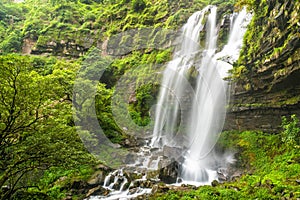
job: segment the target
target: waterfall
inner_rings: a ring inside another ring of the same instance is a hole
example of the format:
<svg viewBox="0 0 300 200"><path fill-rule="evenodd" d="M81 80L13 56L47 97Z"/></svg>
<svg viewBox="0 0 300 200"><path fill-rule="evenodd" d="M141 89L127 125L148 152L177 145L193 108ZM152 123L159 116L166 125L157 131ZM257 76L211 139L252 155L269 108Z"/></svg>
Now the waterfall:
<svg viewBox="0 0 300 200"><path fill-rule="evenodd" d="M230 32L228 41L221 51L216 53L217 47L218 29L216 20L217 18L217 7L213 6L208 6L201 11L194 13L188 20L182 29L182 34L179 39L181 45L178 46L173 56L173 60L169 62L164 72L158 100L158 104L155 111L155 122L152 139L149 146L148 142L142 147L138 153L134 163L126 165L137 170L157 170L161 161L164 157L164 147L178 147L171 155L175 154L184 149L182 168L181 175L177 178L183 183L198 185L203 184L210 184L216 177L217 172L216 163L220 162L215 158L213 150L219 134L222 130L226 112L225 108L228 101L227 93L228 89L227 82L223 80L228 74L228 70L232 68L232 63L238 59L243 37L251 17L245 9L238 13L233 13L230 17ZM106 199L132 199L144 194L151 193L151 189L143 186L142 182L147 182L146 174L140 179L133 180L121 169L117 169L106 176L102 187L111 192L106 196L92 196L87 199L91 200ZM191 84L189 80L189 74L191 69L197 70L195 83ZM205 33L204 41L200 41L200 33ZM223 160L230 163L231 156Z"/></svg>
<svg viewBox="0 0 300 200"><path fill-rule="evenodd" d="M188 21L183 27L183 34L181 46L176 52L172 61L169 62L165 71L164 70L162 85L160 91L159 98L155 114L155 122L153 134L153 138L151 142L151 146L160 147L166 145L173 146L177 143L176 138L176 127L179 127L178 121L181 121L180 115L182 110L180 107L182 100L186 95L186 91L189 85L186 79L187 70L192 66L193 62L194 56L199 50L199 46L197 43L199 37L199 33L203 30L204 26L202 22L210 7L206 7L206 8L193 14Z"/></svg>
<svg viewBox="0 0 300 200"><path fill-rule="evenodd" d="M237 60L242 43L243 36L246 30L246 26L250 21L250 16L243 10L237 14L233 14L230 18L230 32L228 42L221 52L216 52L217 48L218 28L216 24L217 10L216 6L208 6L201 11L194 13L188 20L182 29L181 44L175 52L173 60L169 62L164 72L162 84L156 109L155 122L151 146L156 147L163 147L164 145L185 147L187 149L182 166L181 178L185 181L196 182L209 182L216 178L216 172L213 165L216 161L213 155L214 146L223 127L226 113L227 95L227 82L223 80L227 75L228 70L232 68L232 63ZM196 85L192 87L188 80L188 71L191 67L195 67L198 72ZM185 103L188 94L191 98L191 107L188 109ZM206 36L205 41L199 41L200 31L204 31ZM204 45L200 48L199 42ZM185 127L182 133L181 126ZM183 124L184 119L188 119Z"/></svg>

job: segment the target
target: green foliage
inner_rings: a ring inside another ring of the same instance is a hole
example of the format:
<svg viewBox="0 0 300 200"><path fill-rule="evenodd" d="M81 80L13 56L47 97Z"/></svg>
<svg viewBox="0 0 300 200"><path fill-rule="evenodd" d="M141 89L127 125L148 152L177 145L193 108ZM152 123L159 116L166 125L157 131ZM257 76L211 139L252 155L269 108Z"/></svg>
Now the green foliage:
<svg viewBox="0 0 300 200"><path fill-rule="evenodd" d="M62 83L61 78L58 74L65 73L66 68L60 69L56 66L53 66L53 74L45 75L41 75L35 71L29 57L14 55L0 56L0 67L1 71L0 82L0 97L1 101L0 108L0 150L1 154L0 165L0 186L8 185L10 189L5 192L1 192L0 199L9 199L19 191L27 192L26 188L37 188L42 172L53 166L72 169L79 164L88 163L93 163L92 157L87 153L75 131L75 128L71 126L72 122L72 116L71 105L68 100L69 82ZM64 81L68 81L67 75L64 75ZM74 77L74 70L71 76Z"/></svg>
<svg viewBox="0 0 300 200"><path fill-rule="evenodd" d="M22 48L22 44L23 38L21 32L21 25L22 21L24 18L24 14L26 14L26 9L24 9L22 5L17 5L6 2L2 3L1 1L0 6L0 54L3 54L15 52L20 52Z"/></svg>
<svg viewBox="0 0 300 200"><path fill-rule="evenodd" d="M98 119L101 127L104 131L105 135L114 143L118 143L127 137L122 133L122 132L114 120L114 116L113 116L111 108L111 99L113 94L113 90L111 89L106 89L104 84L99 84L97 88L97 93L95 98L97 117Z"/></svg>
<svg viewBox="0 0 300 200"><path fill-rule="evenodd" d="M156 57L156 63L161 64L166 62L170 60L171 54L172 53L168 50L164 51L161 51L163 52L157 54Z"/></svg>
<svg viewBox="0 0 300 200"><path fill-rule="evenodd" d="M20 36L20 32L11 32L8 37L5 38L0 45L1 52L19 52L22 48L22 37Z"/></svg>
<svg viewBox="0 0 300 200"><path fill-rule="evenodd" d="M130 105L129 110L130 113L132 118L137 125L141 126L145 126L149 124L151 120L149 115L151 106L155 103L156 97L158 94L158 87L153 86L153 84L149 83L150 84L145 84L136 89L135 93L136 101L132 104Z"/></svg>
<svg viewBox="0 0 300 200"><path fill-rule="evenodd" d="M282 123L281 127L283 128L283 132L281 133L282 137L282 142L286 144L287 147L295 147L295 145L300 145L300 136L299 119L295 116L297 115L291 115L290 120L290 122L284 115L282 118Z"/></svg>

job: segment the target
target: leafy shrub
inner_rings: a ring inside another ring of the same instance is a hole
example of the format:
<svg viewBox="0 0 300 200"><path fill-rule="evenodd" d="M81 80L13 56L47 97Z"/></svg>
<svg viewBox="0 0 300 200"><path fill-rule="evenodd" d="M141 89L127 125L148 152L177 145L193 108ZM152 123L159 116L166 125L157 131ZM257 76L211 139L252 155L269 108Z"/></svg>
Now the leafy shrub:
<svg viewBox="0 0 300 200"><path fill-rule="evenodd" d="M281 127L283 128L283 132L281 133L282 139L281 137L282 142L286 144L288 146L292 146L299 145L300 140L299 135L300 128L298 126L299 119L295 116L297 115L291 115L290 120L288 120L284 115L282 118L282 123Z"/></svg>
<svg viewBox="0 0 300 200"><path fill-rule="evenodd" d="M21 37L19 32L13 32L0 44L0 48L2 52L10 53L13 52L19 52L21 50L22 46L22 37Z"/></svg>
<svg viewBox="0 0 300 200"><path fill-rule="evenodd" d="M167 51L162 51L162 52L157 54L156 57L156 63L160 64L170 60L170 56L171 54L169 50L165 50Z"/></svg>

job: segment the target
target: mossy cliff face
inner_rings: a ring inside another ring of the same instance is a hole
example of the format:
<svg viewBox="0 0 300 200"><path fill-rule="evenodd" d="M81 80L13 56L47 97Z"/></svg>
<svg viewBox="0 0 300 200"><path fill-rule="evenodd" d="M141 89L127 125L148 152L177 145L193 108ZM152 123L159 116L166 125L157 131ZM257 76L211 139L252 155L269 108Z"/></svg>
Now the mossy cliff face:
<svg viewBox="0 0 300 200"><path fill-rule="evenodd" d="M244 43L239 60L233 71L233 75L234 81L232 89L232 97L225 127L225 129L232 129L247 130L251 129L260 130L271 132L279 130L282 115L290 115L294 113L300 116L300 13L300 5L299 1L290 0L286 1L279 1L271 0L269 1L260 1L251 5L251 8L255 14L244 39Z"/></svg>
<svg viewBox="0 0 300 200"><path fill-rule="evenodd" d="M24 42L23 53L29 53L38 55L43 54L48 54L58 56L76 58L85 54L93 45L100 49L104 48L107 41L110 37L119 33L140 28L166 28L172 30L177 30L187 19L192 13L203 8L209 3L205 0L197 0L189 1L185 0L175 1L170 1L166 0L160 1L137 0L133 1L124 0L120 1L103 1L99 2L91 1L78 1L62 2L51 1L47 2L41 1L36 1L36 9L30 9L33 1L29 1L24 5L29 7L26 19L23 26L23 33Z"/></svg>

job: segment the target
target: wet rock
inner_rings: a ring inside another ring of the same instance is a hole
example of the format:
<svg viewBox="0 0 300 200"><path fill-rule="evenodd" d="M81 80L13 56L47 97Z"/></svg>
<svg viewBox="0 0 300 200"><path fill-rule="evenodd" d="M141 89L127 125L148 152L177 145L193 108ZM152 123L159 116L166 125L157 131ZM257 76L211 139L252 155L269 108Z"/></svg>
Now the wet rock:
<svg viewBox="0 0 300 200"><path fill-rule="evenodd" d="M141 183L141 181L137 180L133 182L133 184L128 188L131 189L132 189L140 187Z"/></svg>
<svg viewBox="0 0 300 200"><path fill-rule="evenodd" d="M100 164L96 166L96 169L99 170L107 172L111 171L113 170L109 167L103 164Z"/></svg>
<svg viewBox="0 0 300 200"><path fill-rule="evenodd" d="M130 153L126 155L125 160L124 159L125 164L132 164L136 162L137 156L136 154Z"/></svg>
<svg viewBox="0 0 300 200"><path fill-rule="evenodd" d="M230 21L230 15L224 15L221 22L220 27L220 28L224 28L229 29L230 27L231 22Z"/></svg>
<svg viewBox="0 0 300 200"><path fill-rule="evenodd" d="M151 171L147 173L147 179L150 179L153 180L151 179L156 180L157 179L159 175L159 171L157 170L155 171Z"/></svg>
<svg viewBox="0 0 300 200"><path fill-rule="evenodd" d="M155 152L159 150L159 148L151 148L150 150L151 152Z"/></svg>
<svg viewBox="0 0 300 200"><path fill-rule="evenodd" d="M106 195L110 192L108 190L100 186L98 186L96 187L91 189L87 192L86 197L94 196L99 195Z"/></svg>
<svg viewBox="0 0 300 200"><path fill-rule="evenodd" d="M128 195L129 194L130 195L135 194L138 190L138 188L133 188L129 189Z"/></svg>
<svg viewBox="0 0 300 200"><path fill-rule="evenodd" d="M158 187L158 185L154 185L152 188L151 193L153 194L158 192L159 185Z"/></svg>
<svg viewBox="0 0 300 200"><path fill-rule="evenodd" d="M114 182L115 176L113 175L111 175L108 182L107 182L105 186L107 187L112 183Z"/></svg>
<svg viewBox="0 0 300 200"><path fill-rule="evenodd" d="M63 200L72 200L72 196L71 195L69 196L70 195L66 196Z"/></svg>
<svg viewBox="0 0 300 200"><path fill-rule="evenodd" d="M145 180L147 181L143 181L140 185L140 187L145 188L152 188L153 184L153 182L149 180Z"/></svg>
<svg viewBox="0 0 300 200"><path fill-rule="evenodd" d="M77 190L81 189L85 189L87 186L86 182L85 182L81 180L77 180L73 182L71 186L71 188Z"/></svg>
<svg viewBox="0 0 300 200"><path fill-rule="evenodd" d="M87 183L91 186L99 185L103 185L105 178L104 172L102 171L96 171L88 181Z"/></svg>
<svg viewBox="0 0 300 200"><path fill-rule="evenodd" d="M130 185L130 182L128 182L123 186L122 191L124 191L128 189Z"/></svg>
<svg viewBox="0 0 300 200"><path fill-rule="evenodd" d="M190 189L188 190L193 189L197 189L197 187L193 185L185 184L183 184L179 187L176 188L179 190L183 190Z"/></svg>
<svg viewBox="0 0 300 200"><path fill-rule="evenodd" d="M220 168L216 170L218 171L217 172L218 180L222 182L229 180L228 173L228 172L227 168Z"/></svg>
<svg viewBox="0 0 300 200"><path fill-rule="evenodd" d="M166 192L170 190L170 188L166 185L158 185L157 190L159 192Z"/></svg>
<svg viewBox="0 0 300 200"><path fill-rule="evenodd" d="M174 161L169 165L168 165L165 167L160 169L159 172L159 179L165 183L169 184L174 183L175 183L179 174L179 163L175 161Z"/></svg>
<svg viewBox="0 0 300 200"><path fill-rule="evenodd" d="M128 148L132 148L139 147L143 144L140 143L143 141L141 141L137 138L131 136L127 138L120 144L124 147ZM126 129L125 133L127 131Z"/></svg>
<svg viewBox="0 0 300 200"><path fill-rule="evenodd" d="M214 188L215 187L219 185L219 182L217 180L213 180L211 184Z"/></svg>
<svg viewBox="0 0 300 200"><path fill-rule="evenodd" d="M163 148L163 156L167 157L168 158L174 158L176 159L180 157L183 151L182 149L177 147L173 147L167 146L165 145Z"/></svg>
<svg viewBox="0 0 300 200"><path fill-rule="evenodd" d="M116 183L114 184L113 189L116 190L120 190L121 188L122 183L126 180L125 179L124 177L118 177L118 179Z"/></svg>
<svg viewBox="0 0 300 200"><path fill-rule="evenodd" d="M126 175L125 175L127 178L128 180L132 181L137 179L141 179L144 174L140 173L129 173ZM127 176L128 175L128 178Z"/></svg>
<svg viewBox="0 0 300 200"><path fill-rule="evenodd" d="M296 1L289 0L284 3L277 1L271 1L273 5L269 4L269 9L265 14L266 20L268 17L267 23L262 24L258 19L252 24L252 28L259 27L262 35L260 45L257 46L258 43L250 42L247 47L244 47L244 53L250 55L240 62L250 70L257 66L255 70L251 74L242 73L240 77L235 80L234 88L232 86L232 97L229 104L231 108L228 110L223 130L237 130L241 131L248 130L259 130L270 133L279 133L282 131L281 124L281 117L293 114L300 115L300 104L299 100L293 100L298 98L300 94L300 84L299 79L300 75L299 54L300 41L299 36L299 20L292 16L296 13L295 9ZM282 46L279 52L273 51L276 46ZM291 24L287 23L288 19L293 19ZM255 45L255 50L250 52L249 49L253 49ZM262 6L259 10L265 8Z"/></svg>
<svg viewBox="0 0 300 200"><path fill-rule="evenodd" d="M183 181L183 179L182 178L178 178L177 181L177 183L182 183Z"/></svg>
<svg viewBox="0 0 300 200"><path fill-rule="evenodd" d="M241 177L242 173L240 171L236 171L230 176L230 180L233 181L235 181L239 179Z"/></svg>

